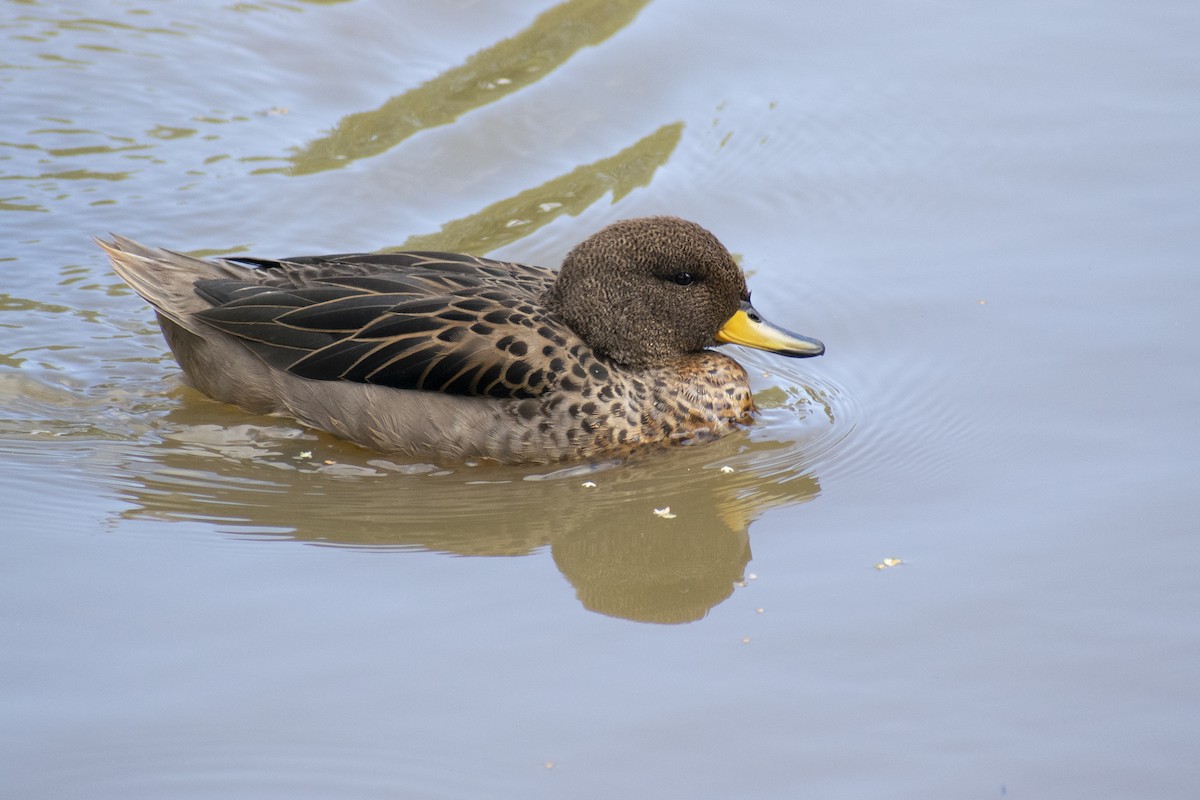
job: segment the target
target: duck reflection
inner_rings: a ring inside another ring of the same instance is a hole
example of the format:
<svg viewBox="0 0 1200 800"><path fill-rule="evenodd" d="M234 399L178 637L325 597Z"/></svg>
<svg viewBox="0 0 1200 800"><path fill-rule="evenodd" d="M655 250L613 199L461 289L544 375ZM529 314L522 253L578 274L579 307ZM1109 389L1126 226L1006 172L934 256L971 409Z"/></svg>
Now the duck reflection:
<svg viewBox="0 0 1200 800"><path fill-rule="evenodd" d="M679 623L697 620L733 593L751 557L748 528L766 509L804 502L819 495L819 479L800 470L796 443L754 441L746 431L709 444L654 453L633 462L576 467L545 474L514 467L397 463L326 436L316 435L267 417L229 428L227 408L180 389L188 397L162 419L165 436L154 446L141 448L122 466L120 492L134 507L124 513L131 517L204 521L230 533L359 548L406 548L470 556L522 556L548 546L554 561L587 609L606 615L645 622Z"/></svg>

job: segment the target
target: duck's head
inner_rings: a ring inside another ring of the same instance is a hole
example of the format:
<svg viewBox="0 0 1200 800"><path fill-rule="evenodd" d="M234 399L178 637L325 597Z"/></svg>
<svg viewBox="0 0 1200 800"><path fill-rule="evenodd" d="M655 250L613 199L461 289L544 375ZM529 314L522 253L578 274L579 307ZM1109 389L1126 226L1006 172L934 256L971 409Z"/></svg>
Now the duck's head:
<svg viewBox="0 0 1200 800"><path fill-rule="evenodd" d="M694 223L674 217L659 216L625 220L609 225L575 247L567 256L554 285L545 296L545 303L597 352L631 367L651 367L719 343L735 343L792 357L818 356L825 352L822 342L790 332L768 322L752 307L744 275L724 246L709 231Z"/></svg>

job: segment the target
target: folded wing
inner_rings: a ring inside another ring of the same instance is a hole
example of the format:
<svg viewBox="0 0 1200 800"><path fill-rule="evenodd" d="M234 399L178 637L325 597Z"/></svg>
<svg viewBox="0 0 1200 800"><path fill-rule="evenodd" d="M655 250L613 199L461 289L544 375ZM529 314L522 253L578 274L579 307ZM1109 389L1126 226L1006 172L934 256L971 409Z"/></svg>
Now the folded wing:
<svg viewBox="0 0 1200 800"><path fill-rule="evenodd" d="M197 281L194 288L212 307L195 314L207 324L241 341L271 366L314 380L341 380L462 395L507 398L535 398L553 387L564 367L570 371L580 352L572 332L543 310L535 299L554 279L549 270L465 256L433 253L396 253L299 258L280 261L228 259L255 268L252 279L213 279Z"/></svg>

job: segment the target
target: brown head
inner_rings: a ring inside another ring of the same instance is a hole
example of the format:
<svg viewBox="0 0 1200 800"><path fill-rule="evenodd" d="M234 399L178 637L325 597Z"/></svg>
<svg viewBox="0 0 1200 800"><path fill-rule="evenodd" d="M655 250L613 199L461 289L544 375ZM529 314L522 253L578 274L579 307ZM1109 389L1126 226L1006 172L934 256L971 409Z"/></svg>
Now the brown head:
<svg viewBox="0 0 1200 800"><path fill-rule="evenodd" d="M749 294L743 273L724 246L707 230L693 222L665 215L620 221L606 227L576 246L566 257L554 286L546 294L543 301L597 352L620 363L637 368L653 367L726 340L794 356L821 354L820 343L788 333L764 322L749 304ZM747 325L770 334L758 339L743 332ZM739 329L736 337L721 334L731 324Z"/></svg>

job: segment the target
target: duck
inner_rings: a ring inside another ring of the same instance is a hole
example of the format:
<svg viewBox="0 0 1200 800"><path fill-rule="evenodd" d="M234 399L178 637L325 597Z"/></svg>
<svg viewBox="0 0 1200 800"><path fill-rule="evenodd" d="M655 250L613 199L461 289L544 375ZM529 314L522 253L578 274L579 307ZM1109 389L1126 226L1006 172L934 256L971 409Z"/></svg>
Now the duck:
<svg viewBox="0 0 1200 800"><path fill-rule="evenodd" d="M552 463L626 457L647 449L713 440L751 424L756 410L746 371L733 357L712 348L732 343L794 358L821 356L824 344L770 323L752 305L744 273L721 242L703 226L674 216L651 216L613 222L571 249L558 270L461 254L422 251L342 254L271 259L240 257L204 259L141 244L118 235L98 241L119 277L154 308L161 331L188 384L209 397L252 413L283 416L378 452L443 462Z"/></svg>

